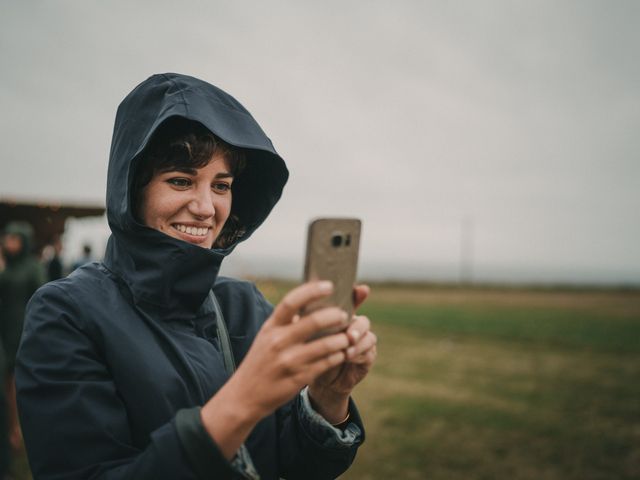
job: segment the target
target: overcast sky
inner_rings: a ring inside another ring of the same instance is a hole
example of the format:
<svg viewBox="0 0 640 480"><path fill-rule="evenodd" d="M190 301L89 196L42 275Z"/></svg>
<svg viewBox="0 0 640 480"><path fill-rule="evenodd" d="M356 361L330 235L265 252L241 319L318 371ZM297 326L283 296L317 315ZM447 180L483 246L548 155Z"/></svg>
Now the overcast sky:
<svg viewBox="0 0 640 480"><path fill-rule="evenodd" d="M118 103L138 83L156 72L175 71L200 77L230 92L250 110L288 163L292 175L281 202L258 233L236 251L234 263L249 271L261 262L301 266L306 223L314 216L338 214L363 218L361 271L393 276L457 277L462 253L471 261L474 279L640 282L640 2L634 1L384 1L190 1L0 1L0 195L104 203L107 161L114 116ZM467 247L460 247L465 227Z"/></svg>

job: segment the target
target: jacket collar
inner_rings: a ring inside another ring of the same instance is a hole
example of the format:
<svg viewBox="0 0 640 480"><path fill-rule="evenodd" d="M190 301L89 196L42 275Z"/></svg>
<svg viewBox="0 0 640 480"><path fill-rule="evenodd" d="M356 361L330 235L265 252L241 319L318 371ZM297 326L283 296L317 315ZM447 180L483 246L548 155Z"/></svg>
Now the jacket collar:
<svg viewBox="0 0 640 480"><path fill-rule="evenodd" d="M206 300L209 291L215 283L225 252L207 249L186 243L146 227L140 227L139 231L132 235L115 229L108 242L104 262L105 266L122 280L131 294L136 306L160 319L176 319L193 318Z"/></svg>

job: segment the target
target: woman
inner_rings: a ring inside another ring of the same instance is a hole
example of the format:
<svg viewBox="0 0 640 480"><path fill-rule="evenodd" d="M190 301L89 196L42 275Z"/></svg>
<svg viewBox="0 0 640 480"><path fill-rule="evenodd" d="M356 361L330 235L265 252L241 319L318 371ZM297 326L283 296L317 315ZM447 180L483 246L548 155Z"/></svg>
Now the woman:
<svg viewBox="0 0 640 480"><path fill-rule="evenodd" d="M198 79L172 73L152 76L131 92L118 108L111 151L107 187L107 215L112 232L103 263L87 264L69 277L41 288L30 302L17 368L19 406L27 450L35 478L183 479L248 478L333 478L347 469L364 437L363 425L349 394L374 363L376 340L365 317L357 317L346 332L308 342L319 330L345 322L345 313L332 307L301 318L296 313L307 303L329 293L332 286L321 282L300 285L273 309L251 283L217 277L222 259L257 229L278 200L288 176L284 163L251 115L230 95ZM366 299L367 287L356 288L357 304ZM231 349L224 348L227 329Z"/></svg>

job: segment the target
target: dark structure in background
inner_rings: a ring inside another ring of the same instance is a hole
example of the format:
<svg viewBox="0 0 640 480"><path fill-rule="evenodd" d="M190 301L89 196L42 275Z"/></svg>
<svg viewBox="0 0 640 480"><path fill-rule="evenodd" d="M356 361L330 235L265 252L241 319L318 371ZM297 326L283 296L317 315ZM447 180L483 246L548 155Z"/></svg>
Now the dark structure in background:
<svg viewBox="0 0 640 480"><path fill-rule="evenodd" d="M9 222L18 220L30 222L34 230L34 251L38 252L57 235L61 236L64 232L65 222L68 217L102 216L105 211L105 207L93 205L76 205L45 201L31 201L23 199L6 198L0 197L0 233Z"/></svg>

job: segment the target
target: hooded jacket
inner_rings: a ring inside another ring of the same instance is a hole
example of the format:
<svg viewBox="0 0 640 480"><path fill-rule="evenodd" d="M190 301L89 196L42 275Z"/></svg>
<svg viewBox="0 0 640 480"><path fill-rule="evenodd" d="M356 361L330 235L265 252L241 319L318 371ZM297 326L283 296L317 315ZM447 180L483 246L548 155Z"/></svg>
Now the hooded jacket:
<svg viewBox="0 0 640 480"><path fill-rule="evenodd" d="M31 253L31 247L33 232L31 225L25 222L10 222L5 229L5 234L11 234L19 236L22 241L22 249L15 255L6 255L6 268L0 272L0 336L6 357L6 369L13 371L14 362L23 326L26 305L32 295L46 280L43 267Z"/></svg>
<svg viewBox="0 0 640 480"><path fill-rule="evenodd" d="M30 303L16 370L21 421L31 468L36 479L204 479L231 478L237 475L200 424L198 410L228 379L215 326L214 307L208 295L212 288L223 312L236 364L240 363L272 308L252 284L217 276L222 260L234 249L205 249L171 237L137 222L133 213L131 190L137 162L156 129L169 118L177 116L199 122L230 145L246 149L247 167L234 182L232 210L246 230L240 241L246 240L265 219L278 200L288 176L285 164L252 116L232 96L201 80L178 74L154 75L134 89L119 106L114 129L107 181L107 217L112 232L103 262L86 265L68 277L41 287ZM353 404L351 428L358 440L349 442L327 442L305 415L304 396L299 396L259 422L244 444L261 479L292 478L334 478L348 467L363 436L361 423Z"/></svg>

